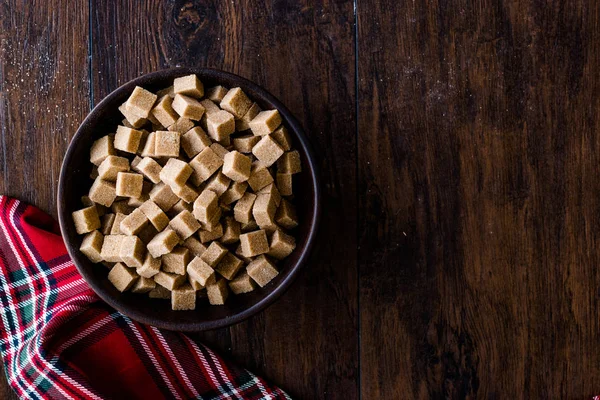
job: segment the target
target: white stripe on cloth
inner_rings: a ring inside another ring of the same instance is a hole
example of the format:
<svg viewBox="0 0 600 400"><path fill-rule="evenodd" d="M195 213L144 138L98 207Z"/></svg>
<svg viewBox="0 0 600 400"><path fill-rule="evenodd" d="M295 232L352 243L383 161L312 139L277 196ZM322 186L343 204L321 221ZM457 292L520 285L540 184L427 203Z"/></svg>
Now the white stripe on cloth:
<svg viewBox="0 0 600 400"><path fill-rule="evenodd" d="M23 369L18 365L19 361L19 357L14 355L20 347L21 348L22 340L16 340L17 346L11 346L15 349L11 352L13 355L10 359L10 372L12 372L12 379L9 380L21 389L22 392L26 397L33 398L29 395L34 393L39 398L43 398L42 394L38 391L36 386L28 387L24 384L27 380L25 379ZM0 280L4 288L9 305L8 309L15 324L16 328L20 328L14 300L10 292L10 288L3 274L0 274ZM20 267L24 269L25 267L8 232L8 230L4 222L0 218L0 226L9 245ZM13 332L8 332L10 328L5 313L1 314L9 336L12 336ZM40 375L48 379L46 375L40 371L33 363L32 366ZM18 203L16 201L11 212L12 212ZM65 393L63 393L67 398L72 398ZM2 202L3 196L0 199Z"/></svg>
<svg viewBox="0 0 600 400"><path fill-rule="evenodd" d="M147 342L141 335L136 324L129 319L129 318L124 316L124 318L131 327L134 333L144 349L153 362L163 380L168 387L171 392L177 399L182 399L176 391L171 382L167 377L166 373L160 365L149 347Z"/></svg>
<svg viewBox="0 0 600 400"><path fill-rule="evenodd" d="M224 398L230 399L231 395L224 391L223 390L222 385L218 384L218 381L211 367L208 363L202 352L199 348L197 344L193 341L186 337L185 338L188 342L193 348L196 352L199 358L204 366L210 377L212 382L215 383L220 392L221 396L225 396ZM211 357L215 358L212 353L209 349L205 348ZM214 362L214 364L219 364L218 362ZM239 395L238 398L239 400Z"/></svg>
<svg viewBox="0 0 600 400"><path fill-rule="evenodd" d="M165 340L162 334L158 329L154 327L150 327L155 333L158 338L160 343L166 351L180 373L185 383L191 391L196 398L200 397L200 396L195 387L191 383L185 371L184 371L176 357L174 355L170 347Z"/></svg>

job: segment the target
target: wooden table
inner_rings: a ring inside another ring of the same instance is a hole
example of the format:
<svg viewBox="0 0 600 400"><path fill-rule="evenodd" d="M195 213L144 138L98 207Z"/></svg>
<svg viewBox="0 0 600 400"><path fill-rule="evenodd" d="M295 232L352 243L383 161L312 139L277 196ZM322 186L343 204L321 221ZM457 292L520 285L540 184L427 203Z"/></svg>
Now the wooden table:
<svg viewBox="0 0 600 400"><path fill-rule="evenodd" d="M308 267L295 284L275 305L245 323L199 336L219 352L284 387L294 398L385 399L412 398L585 398L600 392L600 273L596 272L600 257L600 117L600 3L580 1L537 3L514 1L497 2L379 1L179 1L5 0L0 2L0 64L1 192L26 200L55 215L58 172L68 142L90 108L122 83L147 72L180 65L207 66L231 71L252 79L280 98L301 120L319 153L325 187L321 240ZM14 399L3 381L0 396Z"/></svg>

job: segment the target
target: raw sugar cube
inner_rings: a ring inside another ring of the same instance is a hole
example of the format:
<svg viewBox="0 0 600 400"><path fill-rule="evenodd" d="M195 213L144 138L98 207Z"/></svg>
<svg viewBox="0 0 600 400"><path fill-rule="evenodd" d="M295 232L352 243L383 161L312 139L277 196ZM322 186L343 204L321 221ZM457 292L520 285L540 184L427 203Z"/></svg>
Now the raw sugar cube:
<svg viewBox="0 0 600 400"><path fill-rule="evenodd" d="M146 253L142 266L137 268L136 271L139 276L146 278L151 278L159 272L161 267L161 259L152 257L150 253Z"/></svg>
<svg viewBox="0 0 600 400"><path fill-rule="evenodd" d="M157 258L172 251L174 247L178 244L180 239L175 232L171 229L166 229L159 233L148 243L147 248L150 253L152 257Z"/></svg>
<svg viewBox="0 0 600 400"><path fill-rule="evenodd" d="M202 254L201 259L205 262L211 267L215 267L227 253L229 251L225 247L218 242L214 241L209 246L206 251Z"/></svg>
<svg viewBox="0 0 600 400"><path fill-rule="evenodd" d="M206 287L210 305L223 305L227 299L229 293L228 288L227 282L225 279L221 278L214 283L207 286Z"/></svg>
<svg viewBox="0 0 600 400"><path fill-rule="evenodd" d="M223 165L223 160L209 147L201 151L195 158L191 160L189 164L193 171L191 178L191 182L197 185L205 181Z"/></svg>
<svg viewBox="0 0 600 400"><path fill-rule="evenodd" d="M285 173L276 173L276 183L281 195L287 196L291 196L293 193L293 175Z"/></svg>
<svg viewBox="0 0 600 400"><path fill-rule="evenodd" d="M96 207L92 206L73 212L72 215L76 230L78 234L84 234L95 230L100 228L101 226Z"/></svg>
<svg viewBox="0 0 600 400"><path fill-rule="evenodd" d="M228 89L220 85L210 88L206 91L206 97L214 102L219 103L220 103L223 98L224 98L228 91Z"/></svg>
<svg viewBox="0 0 600 400"><path fill-rule="evenodd" d="M225 205L229 205L234 202L240 199L245 193L248 186L247 182L233 182L227 190L220 198L221 203Z"/></svg>
<svg viewBox="0 0 600 400"><path fill-rule="evenodd" d="M249 122L256 117L261 110L257 103L253 103L252 105L244 115L244 116L236 120L236 131L242 131L250 129Z"/></svg>
<svg viewBox="0 0 600 400"><path fill-rule="evenodd" d="M123 125L128 126L124 124L126 123L130 125L128 127L137 129L142 127L146 123L146 119L135 114L127 110L126 103L121 104L118 108L121 113L125 118Z"/></svg>
<svg viewBox="0 0 600 400"><path fill-rule="evenodd" d="M118 263L113 266L108 275L109 280L115 287L118 291L123 292L131 288L138 278L138 277L134 270L127 267L121 263Z"/></svg>
<svg viewBox="0 0 600 400"><path fill-rule="evenodd" d="M234 279L229 282L229 286L232 292L237 295L250 292L254 290L256 286L254 282L247 273L244 271L240 273Z"/></svg>
<svg viewBox="0 0 600 400"><path fill-rule="evenodd" d="M156 184L160 182L160 174L163 168L155 160L149 157L145 157L139 161L134 169L135 170L140 173L150 181Z"/></svg>
<svg viewBox="0 0 600 400"><path fill-rule="evenodd" d="M124 172L120 172L117 174L116 189L116 195L118 196L131 197L136 198L140 197L142 193L143 183L143 175L135 173Z"/></svg>
<svg viewBox="0 0 600 400"><path fill-rule="evenodd" d="M283 259L292 253L296 246L295 240L293 236L288 235L281 230L277 228L271 236L270 241L270 248L267 254L272 257L279 260Z"/></svg>
<svg viewBox="0 0 600 400"><path fill-rule="evenodd" d="M274 180L268 169L264 165L259 162L252 163L250 179L249 177L248 182L252 190L256 192L268 185L272 183Z"/></svg>
<svg viewBox="0 0 600 400"><path fill-rule="evenodd" d="M101 251L101 255L103 260L109 262L121 262L120 251L121 244L124 237L123 235L105 235Z"/></svg>
<svg viewBox="0 0 600 400"><path fill-rule="evenodd" d="M171 293L171 300L172 310L194 310L196 305L196 292L191 285L186 283L174 289Z"/></svg>
<svg viewBox="0 0 600 400"><path fill-rule="evenodd" d="M109 156L98 166L98 175L100 179L113 182L116 181L119 172L126 172L130 170L129 160L123 157L115 156Z"/></svg>
<svg viewBox="0 0 600 400"><path fill-rule="evenodd" d="M160 97L153 109L151 114L163 127L167 127L172 125L176 122L179 117L175 111L172 106L173 100L170 96L166 95Z"/></svg>
<svg viewBox="0 0 600 400"><path fill-rule="evenodd" d="M269 246L266 233L263 229L251 232L245 233L240 235L240 241L243 253L247 257L252 257L266 253L269 251Z"/></svg>
<svg viewBox="0 0 600 400"><path fill-rule="evenodd" d="M80 247L80 251L87 256L90 261L97 263L102 261L101 251L104 239L104 235L97 230L94 230L84 236L82 243Z"/></svg>
<svg viewBox="0 0 600 400"><path fill-rule="evenodd" d="M179 157L180 141L181 134L175 131L156 131L155 134L155 144L154 155L156 156Z"/></svg>
<svg viewBox="0 0 600 400"><path fill-rule="evenodd" d="M242 197L236 204L234 208L234 217L236 221L240 222L245 224L249 222L252 217L252 212L253 206L257 196L254 193L246 192Z"/></svg>
<svg viewBox="0 0 600 400"><path fill-rule="evenodd" d="M135 268L141 267L143 265L145 253L145 246L137 236L126 236L122 238L120 250L119 254L121 259L128 267Z"/></svg>
<svg viewBox="0 0 600 400"><path fill-rule="evenodd" d="M215 282L215 276L213 268L211 267L199 257L195 257L187 266L186 270L189 276L199 283L203 286L210 284Z"/></svg>
<svg viewBox="0 0 600 400"><path fill-rule="evenodd" d="M207 223L211 221L218 210L218 198L217 194L209 190L204 190L199 196L194 203L193 210L194 217L201 222Z"/></svg>
<svg viewBox="0 0 600 400"><path fill-rule="evenodd" d="M99 166L107 157L113 155L117 155L114 147L113 138L107 135L95 141L92 145L90 152L90 162L97 166Z"/></svg>
<svg viewBox="0 0 600 400"><path fill-rule="evenodd" d="M191 129L187 132L181 137L181 146L189 158L193 158L203 150L211 145L213 143L201 127L198 126Z"/></svg>
<svg viewBox="0 0 600 400"><path fill-rule="evenodd" d="M175 195L169 186L161 182L152 189L149 194L150 199L164 211L168 211L172 207L179 201L179 196Z"/></svg>
<svg viewBox="0 0 600 400"><path fill-rule="evenodd" d="M126 102L127 111L138 116L143 118L147 118L158 96L138 86L136 86L132 93Z"/></svg>
<svg viewBox="0 0 600 400"><path fill-rule="evenodd" d="M250 159L246 156L237 151L232 151L225 154L224 158L223 169L223 173L229 178L237 182L243 182L248 180L250 176L252 163Z"/></svg>
<svg viewBox="0 0 600 400"><path fill-rule="evenodd" d="M184 210L169 222L169 226L174 230L181 239L185 240L191 236L200 229L200 224L188 210Z"/></svg>
<svg viewBox="0 0 600 400"><path fill-rule="evenodd" d="M118 126L116 134L114 140L114 145L115 149L120 150L126 152L135 154L138 150L143 134L141 131L123 126Z"/></svg>
<svg viewBox="0 0 600 400"><path fill-rule="evenodd" d="M290 151L292 143L291 138L285 126L282 125L274 131L271 135L272 138L281 146L284 151Z"/></svg>
<svg viewBox="0 0 600 400"><path fill-rule="evenodd" d="M131 288L132 293L146 293L150 291L156 287L156 284L154 280L149 278L139 277L138 279Z"/></svg>
<svg viewBox="0 0 600 400"><path fill-rule="evenodd" d="M283 154L284 152L280 145L269 135L266 135L253 147L252 152L256 157L264 166L269 167L275 163Z"/></svg>
<svg viewBox="0 0 600 400"><path fill-rule="evenodd" d="M220 102L221 109L225 110L232 114L236 119L241 119L246 113L252 105L252 102L241 89L240 87L230 89Z"/></svg>
<svg viewBox="0 0 600 400"><path fill-rule="evenodd" d="M175 94L179 93L185 95L197 98L203 97L204 93L204 88L202 83L196 75L192 74L187 76L176 78L173 85Z"/></svg>
<svg viewBox="0 0 600 400"><path fill-rule="evenodd" d="M162 231L168 224L169 220L167 216L158 205L151 200L146 200L139 208L149 221L158 231Z"/></svg>
<svg viewBox="0 0 600 400"><path fill-rule="evenodd" d="M223 257L220 262L216 265L215 270L223 277L228 280L232 280L243 266L244 265L243 261L228 251Z"/></svg>
<svg viewBox="0 0 600 400"><path fill-rule="evenodd" d="M299 151L295 150L286 152L281 156L277 162L277 172L280 173L294 174L298 173L302 171Z"/></svg>
<svg viewBox="0 0 600 400"><path fill-rule="evenodd" d="M173 188L173 186L183 186L186 182L193 172L193 170L187 163L177 159L171 157L162 169L160 173L160 178L163 182L167 184Z"/></svg>
<svg viewBox="0 0 600 400"><path fill-rule="evenodd" d="M153 276L153 280L159 285L171 291L175 289L181 285L186 282L186 276L184 275L175 274L161 271L159 273Z"/></svg>
<svg viewBox="0 0 600 400"><path fill-rule="evenodd" d="M283 227L288 229L292 229L298 226L298 219L295 208L288 200L282 199L275 216L275 220L277 224Z"/></svg>
<svg viewBox="0 0 600 400"><path fill-rule="evenodd" d="M175 273L181 275L185 275L186 271L186 267L190 260L190 253L188 249L184 247L177 246L170 252L162 256L162 269L164 272Z"/></svg>
<svg viewBox="0 0 600 400"><path fill-rule="evenodd" d="M205 109L199 101L194 98L180 94L176 94L173 100L172 105L173 109L182 117L187 118L191 120L199 121L204 113Z"/></svg>
<svg viewBox="0 0 600 400"><path fill-rule="evenodd" d="M267 259L264 255L261 255L248 264L246 268L248 274L259 286L263 287L267 285L272 279L276 277L279 273L272 262Z"/></svg>
<svg viewBox="0 0 600 400"><path fill-rule="evenodd" d="M242 153L251 153L254 146L260 140L260 136L248 135L237 137L232 140L234 148L238 151Z"/></svg>
<svg viewBox="0 0 600 400"><path fill-rule="evenodd" d="M194 127L194 123L188 118L184 117L180 117L176 122L168 127L167 130L177 132L181 134L185 133Z"/></svg>
<svg viewBox="0 0 600 400"><path fill-rule="evenodd" d="M222 140L228 136L235 132L235 120L233 115L227 111L221 110L222 111L211 112L207 114L207 132L210 137L214 140L218 141Z"/></svg>

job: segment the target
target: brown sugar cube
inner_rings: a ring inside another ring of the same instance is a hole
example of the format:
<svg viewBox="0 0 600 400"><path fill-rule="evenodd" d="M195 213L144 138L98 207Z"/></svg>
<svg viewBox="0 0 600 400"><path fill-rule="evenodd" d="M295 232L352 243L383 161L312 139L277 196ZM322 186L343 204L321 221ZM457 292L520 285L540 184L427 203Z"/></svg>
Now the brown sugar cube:
<svg viewBox="0 0 600 400"><path fill-rule="evenodd" d="M248 272L244 271L240 273L239 272L238 276L229 282L229 286L232 292L237 295L239 294L248 293L254 290L256 286L254 282L247 273Z"/></svg>
<svg viewBox="0 0 600 400"><path fill-rule="evenodd" d="M158 96L138 86L136 86L132 93L126 102L127 111L133 114L143 118L147 118L150 113L154 104Z"/></svg>
<svg viewBox="0 0 600 400"><path fill-rule="evenodd" d="M111 210L115 213L120 213L126 215L128 215L133 211L134 207L128 205L128 201L126 200L122 200L120 201L115 201L111 206Z"/></svg>
<svg viewBox="0 0 600 400"><path fill-rule="evenodd" d="M210 284L215 282L215 276L213 268L205 262L199 257L196 256L187 266L186 270L188 274L191 278L199 283L203 286Z"/></svg>
<svg viewBox="0 0 600 400"><path fill-rule="evenodd" d="M261 230L245 233L240 235L240 241L242 248L243 254L247 257L252 257L269 252L269 246L265 230Z"/></svg>
<svg viewBox="0 0 600 400"><path fill-rule="evenodd" d="M167 216L158 205L151 200L146 200L139 208L149 221L158 231L162 231L169 223L169 220Z"/></svg>
<svg viewBox="0 0 600 400"><path fill-rule="evenodd" d="M147 226L140 231L137 235L144 244L147 245L158 233L157 229L151 224L148 224Z"/></svg>
<svg viewBox="0 0 600 400"><path fill-rule="evenodd" d="M241 244L236 248L235 253L235 254L247 264L251 262L252 260L252 259L245 256L241 247Z"/></svg>
<svg viewBox="0 0 600 400"><path fill-rule="evenodd" d="M150 253L146 253L142 266L137 268L136 271L139 276L146 278L151 278L159 272L161 267L161 259L157 258L153 258Z"/></svg>
<svg viewBox="0 0 600 400"><path fill-rule="evenodd" d="M212 305L221 305L225 304L229 294L227 282L226 280L221 278L213 284L206 286L209 302Z"/></svg>
<svg viewBox="0 0 600 400"><path fill-rule="evenodd" d="M173 100L172 105L173 109L182 117L187 118L191 120L199 121L204 113L205 109L199 101L194 98L180 94L176 94Z"/></svg>
<svg viewBox="0 0 600 400"><path fill-rule="evenodd" d="M131 159L130 166L131 170L138 172L137 167L141 161L142 159L142 158L136 155L132 161Z"/></svg>
<svg viewBox="0 0 600 400"><path fill-rule="evenodd" d="M276 173L276 183L281 195L287 196L291 196L293 193L293 189L292 185L293 181L293 175L284 173Z"/></svg>
<svg viewBox="0 0 600 400"><path fill-rule="evenodd" d="M186 282L186 276L177 274L169 273L161 271L159 273L153 276L153 280L159 285L171 291L175 289L181 285Z"/></svg>
<svg viewBox="0 0 600 400"><path fill-rule="evenodd" d="M147 225L149 221L145 214L138 208L130 214L123 219L120 224L120 229L123 234L131 236L132 235L136 235Z"/></svg>
<svg viewBox="0 0 600 400"><path fill-rule="evenodd" d="M175 246L179 243L180 239L175 232L171 229L168 228L163 231L159 233L148 243L147 248L150 253L152 257L157 258L172 251Z"/></svg>
<svg viewBox="0 0 600 400"><path fill-rule="evenodd" d="M120 226L121 222L128 216L126 215L118 212L114 214L115 216L111 229L112 230L108 233L111 235L119 235L123 234L121 231Z"/></svg>
<svg viewBox="0 0 600 400"><path fill-rule="evenodd" d="M275 163L281 156L284 152L280 145L269 135L266 135L253 147L252 152L256 157L264 166L269 167Z"/></svg>
<svg viewBox="0 0 600 400"><path fill-rule="evenodd" d="M73 211L72 216L76 230L78 234L84 234L95 230L100 228L101 226L100 220L95 206L91 206L74 212Z"/></svg>
<svg viewBox="0 0 600 400"><path fill-rule="evenodd" d="M252 217L252 213L253 205L257 197L254 193L246 192L242 197L236 204L234 208L234 217L236 221L243 223L248 223Z"/></svg>
<svg viewBox="0 0 600 400"><path fill-rule="evenodd" d="M141 131L123 126L118 126L115 138L114 139L114 145L115 149L134 154L137 152L143 135Z"/></svg>
<svg viewBox="0 0 600 400"><path fill-rule="evenodd" d="M201 228L200 224L188 210L184 210L169 222L169 226L174 230L181 239L185 240L191 236Z"/></svg>
<svg viewBox="0 0 600 400"><path fill-rule="evenodd" d="M186 283L173 290L171 293L171 302L172 310L194 310L196 306L196 291L191 285Z"/></svg>
<svg viewBox="0 0 600 400"><path fill-rule="evenodd" d="M249 222L245 224L241 224L241 232L243 233L247 233L259 229L259 227L255 220L252 218Z"/></svg>
<svg viewBox="0 0 600 400"><path fill-rule="evenodd" d="M137 115L136 114L129 111L126 106L126 102L121 105L118 108L121 113L125 118L124 122L125 120L130 126L128 127L134 128L136 129L141 127L146 123L146 119Z"/></svg>
<svg viewBox="0 0 600 400"><path fill-rule="evenodd" d="M161 182L152 189L149 194L150 199L164 211L168 211L172 207L179 201L179 196L175 195L169 186Z"/></svg>
<svg viewBox="0 0 600 400"><path fill-rule="evenodd" d="M240 269L244 266L244 262L233 254L228 252L221 260L216 266L215 269L218 273L226 279L230 281L236 276Z"/></svg>
<svg viewBox="0 0 600 400"><path fill-rule="evenodd" d="M205 262L212 267L216 266L227 253L228 250L221 244L215 241L209 245L206 251L202 254L201 259Z"/></svg>
<svg viewBox="0 0 600 400"><path fill-rule="evenodd" d="M220 102L221 109L225 110L233 114L236 119L241 119L246 113L252 105L252 102L241 89L240 87L230 89Z"/></svg>
<svg viewBox="0 0 600 400"><path fill-rule="evenodd" d="M120 256L120 249L122 241L125 236L121 235L106 235L104 239L101 251L101 256L104 261L111 262L121 262L122 260Z"/></svg>
<svg viewBox="0 0 600 400"><path fill-rule="evenodd" d="M118 263L113 266L108 275L109 280L115 287L119 292L123 292L131 288L138 278L138 277L134 270L127 267L121 263Z"/></svg>
<svg viewBox="0 0 600 400"><path fill-rule="evenodd" d="M221 238L223 235L223 229L222 224L218 223L217 224L213 226L211 230L203 230L205 229L200 230L198 235L200 240L202 243L206 243Z"/></svg>
<svg viewBox="0 0 600 400"><path fill-rule="evenodd" d="M186 271L186 267L190 260L190 253L188 249L184 247L177 246L170 252L162 256L162 270L166 272L179 274L180 275L185 275Z"/></svg>
<svg viewBox="0 0 600 400"><path fill-rule="evenodd" d="M223 98L224 98L228 91L228 89L220 85L210 88L206 91L206 97L214 102L219 103L220 103Z"/></svg>
<svg viewBox="0 0 600 400"><path fill-rule="evenodd" d="M236 150L242 153L251 153L254 145L260 140L260 136L248 135L244 135L246 136L241 136L233 139L233 145Z"/></svg>
<svg viewBox="0 0 600 400"><path fill-rule="evenodd" d="M84 236L80 249L81 252L88 257L88 259L94 263L97 263L102 261L101 251L104 239L104 235L97 230L94 230Z"/></svg>
<svg viewBox="0 0 600 400"><path fill-rule="evenodd" d="M295 208L288 200L282 199L275 216L276 223L287 229L295 228L298 224L298 220Z"/></svg>
<svg viewBox="0 0 600 400"><path fill-rule="evenodd" d="M263 188L257 193L262 194L267 194L271 195L276 206L278 207L282 199L281 195L277 187L274 183L271 183Z"/></svg>
<svg viewBox="0 0 600 400"><path fill-rule="evenodd" d="M165 183L169 185L173 190L173 186L183 186L191 175L193 170L187 163L177 159L171 157L167 162L160 172L160 179Z"/></svg>
<svg viewBox="0 0 600 400"><path fill-rule="evenodd" d="M116 188L116 192L117 196L132 197L136 198L141 196L142 192L143 184L143 175L135 173L119 172L117 175Z"/></svg>
<svg viewBox="0 0 600 400"><path fill-rule="evenodd" d="M141 277L134 283L134 284L131 288L131 292L136 293L146 293L150 291L156 287L156 282L152 279Z"/></svg>
<svg viewBox="0 0 600 400"><path fill-rule="evenodd" d="M223 160L209 147L201 151L195 158L190 161L189 165L194 171L190 179L192 183L198 185L206 180L223 165Z"/></svg>
<svg viewBox="0 0 600 400"><path fill-rule="evenodd" d="M136 236L126 236L122 238L120 250L119 254L121 259L128 267L135 268L141 267L143 265L145 253L145 247L141 240Z"/></svg>
<svg viewBox="0 0 600 400"><path fill-rule="evenodd" d="M202 230L213 231L217 226L220 222L221 217L223 212L221 208L222 207L217 207L217 209L212 218L207 222L201 222L201 228Z"/></svg>
<svg viewBox="0 0 600 400"><path fill-rule="evenodd" d="M208 223L211 221L218 209L218 198L217 194L209 190L204 190L198 197L194 202L193 211L194 217L199 221L204 223Z"/></svg>
<svg viewBox="0 0 600 400"><path fill-rule="evenodd" d="M221 111L213 112L207 114L207 133L212 139L217 141L221 140L235 132L235 120L233 115L226 111L222 110Z"/></svg>
<svg viewBox="0 0 600 400"><path fill-rule="evenodd" d="M237 182L243 182L248 180L250 176L251 168L251 159L237 151L232 151L227 153L224 157L223 170L223 174L224 174L231 179Z"/></svg>
<svg viewBox="0 0 600 400"><path fill-rule="evenodd" d="M270 241L270 249L267 255L279 260L283 259L292 253L296 246L295 238L289 235L288 235L281 230L277 228L271 236Z"/></svg>
<svg viewBox="0 0 600 400"><path fill-rule="evenodd" d="M200 101L200 102L205 109L205 114L202 119L204 120L207 116L209 114L221 111L221 110L217 104L209 99L205 99Z"/></svg>
<svg viewBox="0 0 600 400"><path fill-rule="evenodd" d="M160 181L160 174L163 168L155 160L149 157L145 157L141 159L133 169L140 173L153 183L158 184Z"/></svg>
<svg viewBox="0 0 600 400"><path fill-rule="evenodd" d="M194 236L191 236L185 240L182 245L182 246L186 248L190 251L192 255L198 257L202 255L206 250L207 246L203 244Z"/></svg>
<svg viewBox="0 0 600 400"><path fill-rule="evenodd" d="M156 285L156 287L150 291L148 293L149 298L162 299L170 299L171 297L171 291L159 285Z"/></svg>
<svg viewBox="0 0 600 400"><path fill-rule="evenodd" d="M302 171L300 155L298 151L294 150L295 151L289 151L284 153L277 162L277 172L280 173L294 174L298 173Z"/></svg>
<svg viewBox="0 0 600 400"><path fill-rule="evenodd" d="M185 133L194 127L194 123L188 118L184 117L180 117L174 124L170 125L167 129L169 131L177 132L181 134Z"/></svg>
<svg viewBox="0 0 600 400"><path fill-rule="evenodd" d="M141 147L140 155L143 157L156 157L155 153L156 133L154 132L150 132L143 147Z"/></svg>
<svg viewBox="0 0 600 400"><path fill-rule="evenodd" d="M198 126L191 129L187 132L181 137L181 146L189 158L193 158L203 150L211 145L213 143L201 127Z"/></svg>
<svg viewBox="0 0 600 400"><path fill-rule="evenodd" d="M188 203L181 199L168 211L167 216L168 214L169 218L173 218L177 216L181 211L186 210L190 212L193 212L193 203Z"/></svg>
<svg viewBox="0 0 600 400"><path fill-rule="evenodd" d="M173 85L175 94L181 94L197 98L200 98L204 96L204 87L202 83L196 75L192 74L187 76L176 78Z"/></svg>
<svg viewBox="0 0 600 400"><path fill-rule="evenodd" d="M198 191L189 184L186 184L182 186L172 186L173 193L177 195L180 199L187 203L193 203L199 195Z"/></svg>
<svg viewBox="0 0 600 400"><path fill-rule="evenodd" d="M154 152L155 156L179 157L180 139L181 134L179 132L169 131L156 131L155 134L155 148Z"/></svg>
<svg viewBox="0 0 600 400"><path fill-rule="evenodd" d="M205 190L210 190L217 194L217 196L222 196L228 188L232 180L219 171L212 176L206 183Z"/></svg>
<svg viewBox="0 0 600 400"><path fill-rule="evenodd" d="M172 125L176 122L179 117L175 111L172 106L173 100L170 96L166 95L160 97L156 104L152 110L151 114L163 127L167 127Z"/></svg>
<svg viewBox="0 0 600 400"><path fill-rule="evenodd" d="M130 168L129 161L127 158L115 156L108 156L100 165L98 168L99 179L100 178L104 180L113 182L116 181L119 172L127 172Z"/></svg>
<svg viewBox="0 0 600 400"><path fill-rule="evenodd" d="M291 138L285 126L282 125L274 131L271 135L274 140L282 147L284 151L288 151L291 149L291 145L292 143Z"/></svg>
<svg viewBox="0 0 600 400"><path fill-rule="evenodd" d="M261 229L271 230L275 228L275 223L274 218L277 207L274 200L273 195L265 193L258 195L253 205L252 213L255 221Z"/></svg>
<svg viewBox="0 0 600 400"><path fill-rule="evenodd" d="M274 180L268 169L262 164L259 162L254 162L252 165L250 178L248 179L248 183L252 189L256 192L270 184L274 181Z"/></svg>
<svg viewBox="0 0 600 400"><path fill-rule="evenodd" d="M225 217L224 224L224 231L223 235L220 239L222 243L231 244L237 242L241 233L241 227L239 222L235 221L235 219L229 216Z"/></svg>
<svg viewBox="0 0 600 400"><path fill-rule="evenodd" d="M233 182L227 190L221 197L221 205L230 205L234 202L240 199L245 193L248 186L247 182Z"/></svg>
<svg viewBox="0 0 600 400"><path fill-rule="evenodd" d="M190 277L188 273L188 282L195 291L198 291L203 289L206 288L197 281Z"/></svg>
<svg viewBox="0 0 600 400"><path fill-rule="evenodd" d="M93 167L92 165L92 171L90 173L89 177L94 180L99 176L98 171L98 167L94 165Z"/></svg>
<svg viewBox="0 0 600 400"><path fill-rule="evenodd" d="M282 120L278 110L270 110L266 111L262 111L253 119L249 123L250 128L255 136L264 136L268 135L273 132L276 128L280 126Z"/></svg>
<svg viewBox="0 0 600 400"><path fill-rule="evenodd" d="M229 152L222 144L218 143L213 143L210 147L215 153L220 158L223 160L225 155Z"/></svg>
<svg viewBox="0 0 600 400"><path fill-rule="evenodd" d="M261 255L248 264L246 268L248 274L259 286L263 287L267 285L270 281L278 275L278 272L274 264L267 259L264 255Z"/></svg>
<svg viewBox="0 0 600 400"><path fill-rule="evenodd" d="M95 206L97 210L99 218L105 215L107 211L107 207L95 203L88 197L90 196L82 196L81 199L82 204L86 207Z"/></svg>
<svg viewBox="0 0 600 400"><path fill-rule="evenodd" d="M252 105L244 115L242 118L236 120L236 131L242 131L250 129L249 122L256 117L261 110L257 103L253 103Z"/></svg>
<svg viewBox="0 0 600 400"><path fill-rule="evenodd" d="M115 155L116 153L113 142L113 138L107 135L97 140L92 144L90 152L90 162L97 166L99 166L108 156Z"/></svg>
<svg viewBox="0 0 600 400"><path fill-rule="evenodd" d="M100 232L104 235L109 235L111 232L115 219L115 214L113 213L108 213L103 216L101 220L101 225Z"/></svg>
<svg viewBox="0 0 600 400"><path fill-rule="evenodd" d="M158 97L159 98L161 98L163 96L167 95L172 98L173 98L175 94L173 85L172 85L168 87L160 90L156 93Z"/></svg>

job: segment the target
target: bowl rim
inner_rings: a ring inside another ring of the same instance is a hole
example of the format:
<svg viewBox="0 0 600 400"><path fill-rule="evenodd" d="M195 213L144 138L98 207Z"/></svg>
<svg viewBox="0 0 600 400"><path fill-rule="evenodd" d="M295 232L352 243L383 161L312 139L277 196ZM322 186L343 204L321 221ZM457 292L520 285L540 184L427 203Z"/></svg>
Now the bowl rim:
<svg viewBox="0 0 600 400"><path fill-rule="evenodd" d="M321 200L321 185L319 167L313 148L300 123L282 102L261 86L245 78L233 73L211 68L195 67L177 67L164 69L141 75L121 85L106 96L89 112L71 139L61 165L57 194L57 208L61 233L71 260L85 281L98 296L112 307L130 318L142 323L164 329L185 332L197 332L227 327L243 321L257 314L272 304L284 293L288 290L309 258L316 241L322 209ZM290 266L291 271L273 290L253 305L231 316L211 321L181 322L158 320L151 320L134 309L122 306L119 301L104 291L101 286L94 281L94 277L86 271L75 262L74 252L79 250L68 241L66 227L69 222L64 200L64 187L67 173L65 161L73 156L73 143L83 137L83 128L103 110L104 106L132 86L137 85L141 86L150 82L155 78L164 77L165 73L174 77L190 74L210 75L214 80L219 80L225 77L231 80L237 81L242 88L247 88L257 93L276 107L306 152L307 162L310 166L310 177L314 190L313 198L314 210L313 216L309 226L306 245L295 264Z"/></svg>

